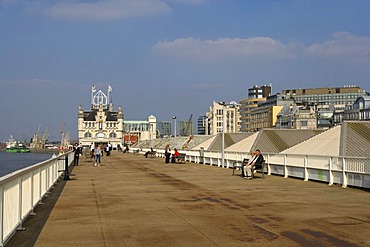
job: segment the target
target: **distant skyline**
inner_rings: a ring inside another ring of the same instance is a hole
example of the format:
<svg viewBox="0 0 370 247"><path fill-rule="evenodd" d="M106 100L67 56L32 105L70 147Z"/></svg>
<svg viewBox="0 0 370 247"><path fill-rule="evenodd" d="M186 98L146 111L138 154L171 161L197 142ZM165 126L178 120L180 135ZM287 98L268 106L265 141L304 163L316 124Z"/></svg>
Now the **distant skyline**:
<svg viewBox="0 0 370 247"><path fill-rule="evenodd" d="M79 104L86 110L90 109L91 86L95 84L98 90L107 91L108 83L113 89L111 96L115 110L121 104L126 120L144 120L150 115L156 116L158 121L172 121L171 116L176 115L178 120L187 120L193 113L193 122L208 110L213 101L239 101L247 97L247 90L254 85L272 84L273 94L285 89L321 87L340 87L346 85L356 85L370 92L370 1L350 0L284 0L280 1L264 0L238 1L234 0L59 0L0 0L0 114L2 121L0 132L0 142L4 141L11 135L20 140L31 137L41 124L41 130L48 129L51 133L49 140L59 140L63 121L71 139L77 139L77 114Z"/></svg>

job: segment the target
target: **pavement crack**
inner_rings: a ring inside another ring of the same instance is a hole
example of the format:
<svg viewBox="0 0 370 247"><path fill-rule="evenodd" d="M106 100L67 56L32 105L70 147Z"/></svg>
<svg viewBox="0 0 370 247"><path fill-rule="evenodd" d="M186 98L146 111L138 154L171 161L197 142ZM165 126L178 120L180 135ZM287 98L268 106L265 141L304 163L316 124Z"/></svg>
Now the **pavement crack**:
<svg viewBox="0 0 370 247"><path fill-rule="evenodd" d="M210 241L216 245L217 246L221 246L210 237L199 229L193 225L187 220L171 208L169 207L166 208L168 209L173 213L180 218L185 222L192 228L208 239Z"/></svg>
<svg viewBox="0 0 370 247"><path fill-rule="evenodd" d="M102 220L100 208L99 204L96 190L96 186L93 178L92 175L91 169L89 169L89 170L91 177L92 188L93 190L94 198L97 209L99 221L100 228L101 232L104 242L104 246L106 247L107 245L106 238L104 233L103 224L102 226L103 221Z"/></svg>

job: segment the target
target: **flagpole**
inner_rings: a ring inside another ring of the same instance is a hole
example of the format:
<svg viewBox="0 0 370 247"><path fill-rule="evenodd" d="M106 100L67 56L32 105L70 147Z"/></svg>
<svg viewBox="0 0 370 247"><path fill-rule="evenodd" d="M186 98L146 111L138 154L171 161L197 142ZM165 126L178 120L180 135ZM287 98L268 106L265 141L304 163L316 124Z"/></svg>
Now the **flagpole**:
<svg viewBox="0 0 370 247"><path fill-rule="evenodd" d="M91 94L91 107L92 109L94 104L93 103L94 94L93 96L95 89L95 85L92 85Z"/></svg>

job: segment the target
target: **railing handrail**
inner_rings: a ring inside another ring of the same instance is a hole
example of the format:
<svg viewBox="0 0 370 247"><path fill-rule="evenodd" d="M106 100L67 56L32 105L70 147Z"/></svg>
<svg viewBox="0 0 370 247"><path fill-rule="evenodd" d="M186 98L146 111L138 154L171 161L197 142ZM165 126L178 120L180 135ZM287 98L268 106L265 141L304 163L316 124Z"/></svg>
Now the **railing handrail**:
<svg viewBox="0 0 370 247"><path fill-rule="evenodd" d="M73 151L68 151L68 152L41 162L18 170L5 175L0 178L0 247L2 247L7 242L17 229L24 229L22 225L25 219L34 211L34 207L42 200L61 176L63 172L67 174L63 177L68 179L68 169L73 162Z"/></svg>

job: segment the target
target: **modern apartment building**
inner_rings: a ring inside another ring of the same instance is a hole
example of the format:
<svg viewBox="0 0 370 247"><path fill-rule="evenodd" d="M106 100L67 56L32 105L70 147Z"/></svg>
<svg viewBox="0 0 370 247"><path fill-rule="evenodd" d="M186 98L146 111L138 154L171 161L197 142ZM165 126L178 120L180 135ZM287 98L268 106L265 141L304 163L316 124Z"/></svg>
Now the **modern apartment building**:
<svg viewBox="0 0 370 247"><path fill-rule="evenodd" d="M218 103L213 100L213 104L210 108L210 111L206 113L207 120L206 123L206 134L212 135L223 132L221 131L224 126L224 133L235 133L239 132L240 128L240 120L239 113L240 105L234 101L232 101L229 103L222 102Z"/></svg>
<svg viewBox="0 0 370 247"><path fill-rule="evenodd" d="M257 131L264 128L271 128L275 127L277 121L277 117L281 110L285 107L289 107L293 102L292 100L286 98L280 94L276 94L271 96L266 97L266 101L258 103L258 106L252 109L250 113L250 122L248 131Z"/></svg>
<svg viewBox="0 0 370 247"><path fill-rule="evenodd" d="M183 120L179 122L179 134L182 136L188 136L193 135L193 122L188 120Z"/></svg>
<svg viewBox="0 0 370 247"><path fill-rule="evenodd" d="M349 109L344 110L343 112L337 113L334 116L334 122L337 124L341 123L342 121L349 120L370 121L370 96L366 95L368 96L362 96L358 98L357 99L351 108Z"/></svg>
<svg viewBox="0 0 370 247"><path fill-rule="evenodd" d="M197 126L197 131L198 135L205 135L206 133L206 128L207 116L203 115L198 117Z"/></svg>
<svg viewBox="0 0 370 247"><path fill-rule="evenodd" d="M300 106L294 105L285 105L278 115L277 114L276 128L283 129L317 129L317 120L315 111L312 107Z"/></svg>
<svg viewBox="0 0 370 247"><path fill-rule="evenodd" d="M253 86L252 88L248 89L248 98L240 101L240 108L239 112L240 118L240 131L245 132L252 131L252 129L250 125L251 123L251 114L250 116L252 110L258 107L258 104L266 101L266 97L270 96L271 94L271 86L268 86L265 85L261 86Z"/></svg>
<svg viewBox="0 0 370 247"><path fill-rule="evenodd" d="M172 135L172 123L169 121L161 121L163 122L158 122L157 125L158 134L162 137L167 137Z"/></svg>
<svg viewBox="0 0 370 247"><path fill-rule="evenodd" d="M361 88L354 85L348 85L350 86L338 87L310 88L304 89L292 89L282 90L282 94L284 97L292 99L297 105L304 105L313 107L317 115L317 128L328 128L334 125L334 115L344 112L345 109L349 109L355 102L358 97L365 96L366 94L365 90L361 89Z"/></svg>

